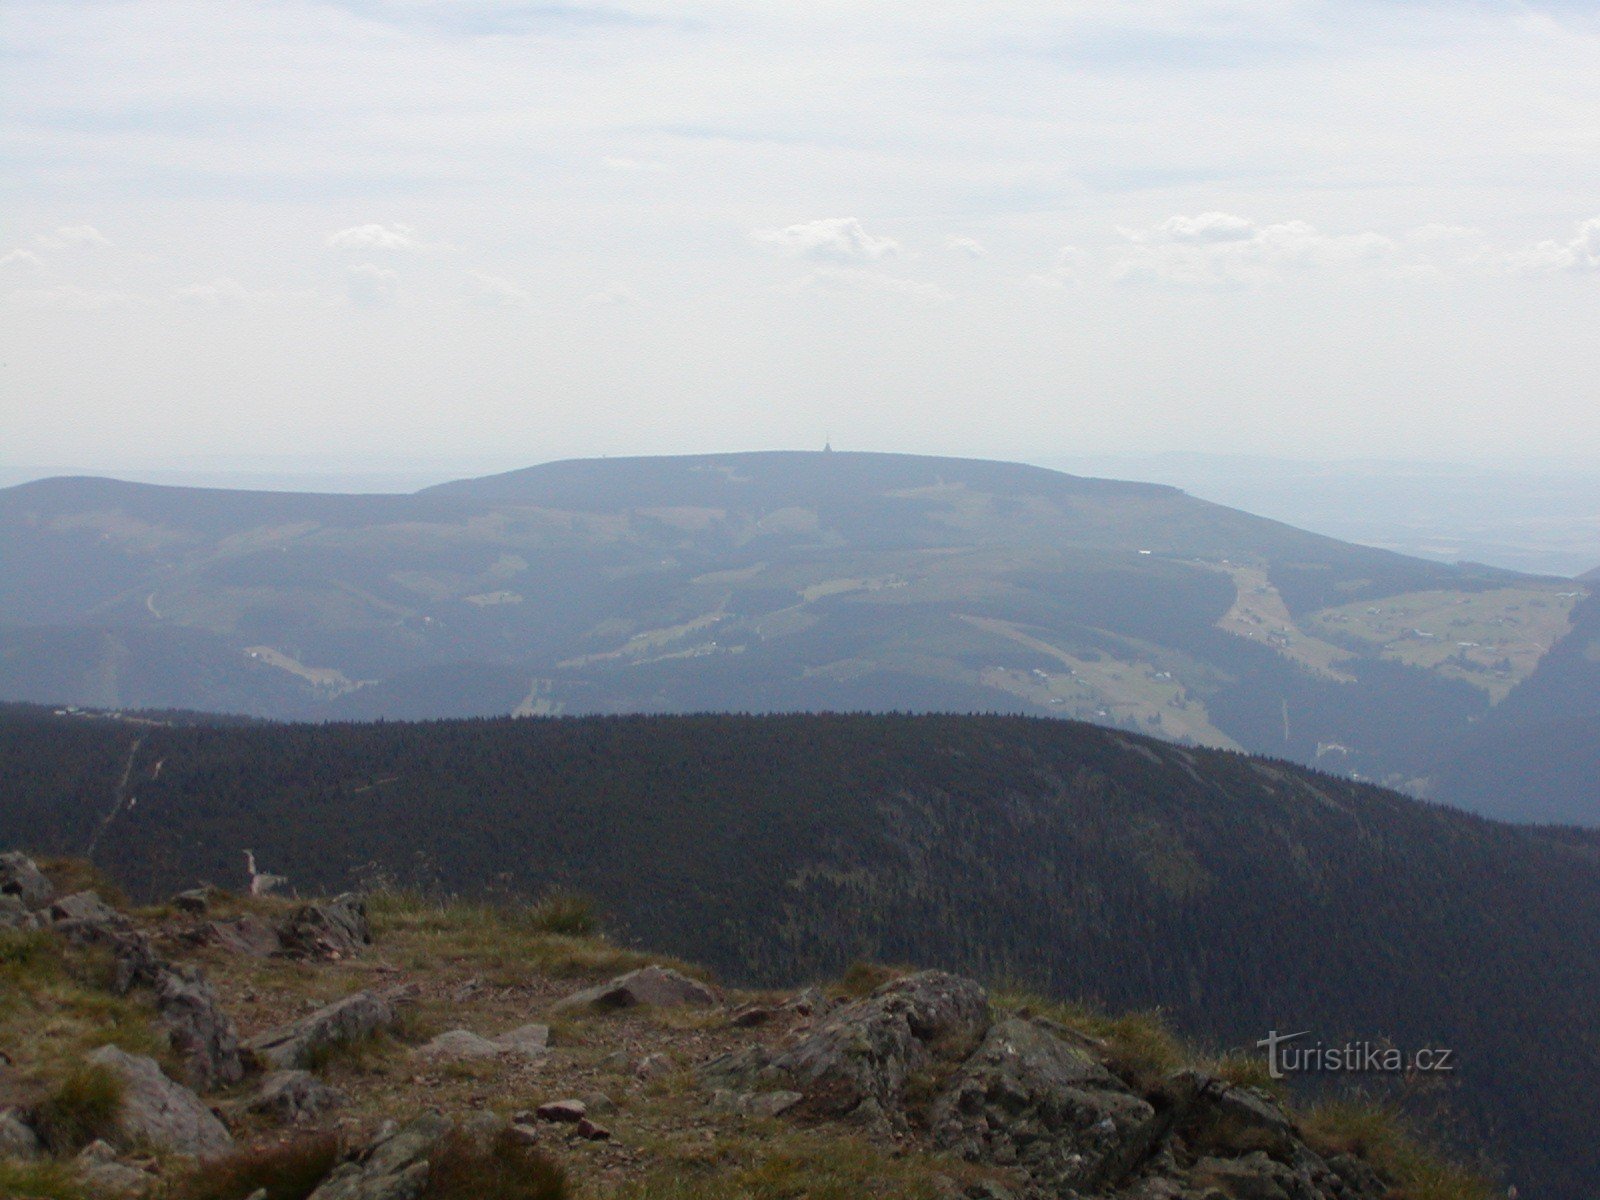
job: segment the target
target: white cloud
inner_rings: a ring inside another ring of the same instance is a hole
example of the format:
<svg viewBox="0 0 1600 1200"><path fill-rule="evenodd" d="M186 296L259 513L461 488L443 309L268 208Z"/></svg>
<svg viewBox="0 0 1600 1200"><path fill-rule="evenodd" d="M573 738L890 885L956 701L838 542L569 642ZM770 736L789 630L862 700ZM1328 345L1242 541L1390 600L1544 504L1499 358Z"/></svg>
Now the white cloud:
<svg viewBox="0 0 1600 1200"><path fill-rule="evenodd" d="M526 306L531 298L527 291L510 281L484 272L472 272L469 277L469 289L467 301L472 307L487 308L513 308Z"/></svg>
<svg viewBox="0 0 1600 1200"><path fill-rule="evenodd" d="M588 295L582 301L580 306L587 309L619 307L640 303L640 297L632 288L621 284L613 284L599 292Z"/></svg>
<svg viewBox="0 0 1600 1200"><path fill-rule="evenodd" d="M214 308L243 303L251 298L251 293L241 284L231 278L218 278L206 283L199 283L176 289L172 297L180 303L197 307Z"/></svg>
<svg viewBox="0 0 1600 1200"><path fill-rule="evenodd" d="M1544 240L1530 250L1512 256L1511 263L1513 269L1527 271L1577 271L1600 270L1600 216L1579 223L1574 237L1566 241Z"/></svg>
<svg viewBox="0 0 1600 1200"><path fill-rule="evenodd" d="M5 297L7 304L17 307L77 311L94 311L115 308L143 307L152 303L150 297L121 291L84 288L74 285L64 284L49 288L13 291Z"/></svg>
<svg viewBox="0 0 1600 1200"><path fill-rule="evenodd" d="M985 246L975 238L964 236L950 236L944 243L946 249L966 256L975 259L986 257L988 252Z"/></svg>
<svg viewBox="0 0 1600 1200"><path fill-rule="evenodd" d="M1249 219L1224 212L1210 212L1192 217L1178 215L1143 230L1118 229L1130 244L1116 257L1110 272L1115 279L1154 281L1189 286L1209 286L1262 284L1278 280L1293 272L1377 262L1395 253L1397 246L1393 239L1373 232L1339 235L1325 234L1303 220L1259 225Z"/></svg>
<svg viewBox="0 0 1600 1200"><path fill-rule="evenodd" d="M49 234L39 236L36 241L39 246L47 250L61 250L75 248L108 248L113 244L92 225L60 226Z"/></svg>
<svg viewBox="0 0 1600 1200"><path fill-rule="evenodd" d="M17 248L0 257L0 270L14 274L29 274L39 272L43 267L43 262L37 255L27 249Z"/></svg>
<svg viewBox="0 0 1600 1200"><path fill-rule="evenodd" d="M413 229L409 226L401 224L382 225L373 223L346 228L328 235L326 243L330 248L353 250L414 250L420 246Z"/></svg>
<svg viewBox="0 0 1600 1200"><path fill-rule="evenodd" d="M949 292L931 283L889 275L880 271L857 267L822 266L795 283L794 290L799 291L888 295L928 303L942 303L954 299Z"/></svg>
<svg viewBox="0 0 1600 1200"><path fill-rule="evenodd" d="M346 291L351 302L366 307L379 307L392 304L397 297L399 276L397 272L369 263L349 267L346 276Z"/></svg>
<svg viewBox="0 0 1600 1200"><path fill-rule="evenodd" d="M759 243L773 246L793 255L817 261L847 264L872 262L897 255L900 251L899 243L891 239L870 234L856 217L819 219L778 229L759 230L752 233L752 238Z"/></svg>
<svg viewBox="0 0 1600 1200"><path fill-rule="evenodd" d="M663 163L626 157L608 156L602 159L602 164L609 170L626 173L653 173L662 171L666 169Z"/></svg>
<svg viewBox="0 0 1600 1200"><path fill-rule="evenodd" d="M1054 264L1048 271L1038 272L1028 276L1024 281L1027 285L1055 290L1084 282L1089 264L1089 256L1078 247L1069 245L1062 248L1058 253Z"/></svg>

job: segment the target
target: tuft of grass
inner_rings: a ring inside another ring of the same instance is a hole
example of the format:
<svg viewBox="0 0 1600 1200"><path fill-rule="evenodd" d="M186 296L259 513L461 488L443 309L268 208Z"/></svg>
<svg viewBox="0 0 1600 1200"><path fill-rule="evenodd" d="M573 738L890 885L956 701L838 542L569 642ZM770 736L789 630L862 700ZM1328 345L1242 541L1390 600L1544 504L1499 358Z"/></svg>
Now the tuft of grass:
<svg viewBox="0 0 1600 1200"><path fill-rule="evenodd" d="M904 965L895 965L864 961L857 961L849 966L830 989L834 994L855 998L864 998L885 984L914 973L915 968Z"/></svg>
<svg viewBox="0 0 1600 1200"><path fill-rule="evenodd" d="M98 1138L106 1135L113 1127L122 1107L125 1089L121 1079L106 1068L96 1065L80 1064L69 1071L34 1110L34 1124L44 1142L57 1154L72 1153Z"/></svg>
<svg viewBox="0 0 1600 1200"><path fill-rule="evenodd" d="M997 1006L1005 1010L1025 1012L1051 1020L1103 1044L1100 1052L1106 1066L1137 1091L1147 1093L1173 1072L1205 1058L1171 1030L1159 1008L1110 1016L1088 1003L1051 1000L1029 993L1000 991L993 996Z"/></svg>
<svg viewBox="0 0 1600 1200"><path fill-rule="evenodd" d="M227 1154L198 1165L191 1174L179 1182L172 1193L172 1200L245 1200L264 1188L267 1200L306 1200L339 1161L340 1147L336 1136L328 1132L237 1148Z"/></svg>
<svg viewBox="0 0 1600 1200"><path fill-rule="evenodd" d="M126 908L128 902L126 894L114 880L91 862L80 858L56 857L38 860L39 869L49 880L59 895L68 895L83 891L94 891L109 906L119 909Z"/></svg>
<svg viewBox="0 0 1600 1200"><path fill-rule="evenodd" d="M1393 1200L1488 1200L1496 1192L1490 1183L1475 1172L1445 1160L1415 1138L1402 1114L1393 1106L1363 1100L1341 1099L1319 1103L1300 1119L1302 1134L1309 1145L1323 1155L1349 1154L1364 1160L1393 1186Z"/></svg>
<svg viewBox="0 0 1600 1200"><path fill-rule="evenodd" d="M24 1163L0 1158L0 1197L25 1197L31 1200L92 1200L68 1164L52 1162Z"/></svg>
<svg viewBox="0 0 1600 1200"><path fill-rule="evenodd" d="M518 913L518 921L534 932L577 937L598 935L602 929L598 908L592 899L582 894L562 889L553 889L540 899Z"/></svg>
<svg viewBox="0 0 1600 1200"><path fill-rule="evenodd" d="M486 1142L458 1129L449 1133L430 1159L428 1178L419 1200L568 1200L571 1191L563 1168L535 1148L515 1141L505 1129Z"/></svg>
<svg viewBox="0 0 1600 1200"><path fill-rule="evenodd" d="M1234 1086L1256 1089L1267 1093L1280 1101L1287 1101L1288 1089L1284 1080L1272 1078L1267 1061L1263 1057L1240 1050L1234 1050L1219 1055L1207 1061L1203 1066L1206 1071Z"/></svg>

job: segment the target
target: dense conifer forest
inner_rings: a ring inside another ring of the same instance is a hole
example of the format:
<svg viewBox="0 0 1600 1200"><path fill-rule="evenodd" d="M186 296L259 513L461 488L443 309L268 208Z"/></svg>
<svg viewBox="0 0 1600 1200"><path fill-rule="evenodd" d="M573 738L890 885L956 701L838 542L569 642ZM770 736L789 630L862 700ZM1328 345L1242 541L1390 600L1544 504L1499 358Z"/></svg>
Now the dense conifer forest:
<svg viewBox="0 0 1600 1200"><path fill-rule="evenodd" d="M459 894L577 889L596 898L620 936L708 963L731 981L780 984L836 971L855 959L916 962L1119 1008L1159 1006L1184 1030L1221 1046L1249 1046L1269 1030L1307 1029L1328 1044L1352 1038L1455 1049L1461 1069L1412 1098L1515 1160L1524 1177L1567 1182L1600 1178L1592 1099L1600 1077L1600 841L1589 831L1508 826L1280 762L1178 746L1078 723L1014 717L908 716L718 716L489 720L315 726L109 719L11 707L0 720L0 845L92 856L137 898L155 900L199 880L241 888L245 853L307 890L378 881Z"/></svg>

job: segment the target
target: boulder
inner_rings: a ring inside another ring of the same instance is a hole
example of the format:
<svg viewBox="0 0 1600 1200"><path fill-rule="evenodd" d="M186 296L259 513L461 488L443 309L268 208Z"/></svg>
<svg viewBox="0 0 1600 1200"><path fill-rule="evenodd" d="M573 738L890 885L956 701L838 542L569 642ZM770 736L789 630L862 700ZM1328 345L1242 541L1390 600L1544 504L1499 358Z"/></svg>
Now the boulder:
<svg viewBox="0 0 1600 1200"><path fill-rule="evenodd" d="M26 1160L38 1158L43 1154L43 1146L34 1129L25 1121L20 1113L13 1109L0 1110L0 1157Z"/></svg>
<svg viewBox="0 0 1600 1200"><path fill-rule="evenodd" d="M90 1194L110 1200L131 1200L146 1193L151 1178L143 1171L118 1159L116 1150L105 1142L97 1140L83 1149L73 1160L73 1170L79 1181Z"/></svg>
<svg viewBox="0 0 1600 1200"><path fill-rule="evenodd" d="M574 994L558 1002L554 1007L556 1012L591 1011L607 1011L647 1005L656 1007L709 1006L716 1004L716 995L709 987L673 969L649 966L615 978L607 982Z"/></svg>
<svg viewBox="0 0 1600 1200"><path fill-rule="evenodd" d="M444 1061L462 1061L515 1055L530 1059L541 1058L548 1050L549 1026L529 1024L491 1038L462 1029L451 1030L438 1035L414 1052L418 1057Z"/></svg>
<svg viewBox="0 0 1600 1200"><path fill-rule="evenodd" d="M128 927L124 919L117 917L113 921L73 918L60 920L53 925L54 931L70 944L80 947L97 947L109 952L113 966L110 989L118 995L124 995L135 986L155 987L164 971L170 969L155 954L147 935Z"/></svg>
<svg viewBox="0 0 1600 1200"><path fill-rule="evenodd" d="M359 895L348 893L325 902L302 905L294 911L279 932L283 953L292 957L337 959L353 956L372 943L372 938L365 902Z"/></svg>
<svg viewBox="0 0 1600 1200"><path fill-rule="evenodd" d="M1152 1106L1133 1094L1101 1064L1039 1023L1014 1016L995 1025L975 1052L949 1080L929 1112L929 1125L937 1144L971 1161L1023 1169L1035 1184L1056 1193L1116 1183L1154 1139L1147 1136L1158 1115ZM1132 1157L1125 1151L1130 1145L1141 1147Z"/></svg>
<svg viewBox="0 0 1600 1200"><path fill-rule="evenodd" d="M8 894L0 894L0 929L32 929L37 927L38 921L36 914L29 910L20 897Z"/></svg>
<svg viewBox="0 0 1600 1200"><path fill-rule="evenodd" d="M588 1110L585 1103L576 1099L564 1099L539 1105L536 1111L537 1118L544 1121L568 1123L575 1123L585 1119Z"/></svg>
<svg viewBox="0 0 1600 1200"><path fill-rule="evenodd" d="M324 1083L306 1070L279 1070L267 1075L246 1105L248 1111L273 1117L287 1123L299 1123L317 1118L327 1111L344 1104L347 1099L344 1093Z"/></svg>
<svg viewBox="0 0 1600 1200"><path fill-rule="evenodd" d="M450 1119L432 1112L421 1115L402 1127L383 1133L357 1160L340 1164L312 1193L309 1200L416 1200L426 1185L429 1171L429 1157L453 1127Z"/></svg>
<svg viewBox="0 0 1600 1200"><path fill-rule="evenodd" d="M801 1093L791 1091L737 1092L722 1089L714 1092L710 1103L714 1109L746 1116L775 1118L799 1105L804 1099Z"/></svg>
<svg viewBox="0 0 1600 1200"><path fill-rule="evenodd" d="M363 1040L394 1026L397 1017L393 997L369 991L361 991L320 1009L298 1020L258 1035L245 1043L245 1050L268 1069L304 1069L314 1067L324 1054L335 1047Z"/></svg>
<svg viewBox="0 0 1600 1200"><path fill-rule="evenodd" d="M48 909L49 918L52 923L71 922L117 926L125 924L125 920L113 909L104 903L95 891L82 891L50 902Z"/></svg>
<svg viewBox="0 0 1600 1200"><path fill-rule="evenodd" d="M29 910L45 907L55 895L54 887L28 856L19 852L8 852L0 855L0 895L15 896Z"/></svg>
<svg viewBox="0 0 1600 1200"><path fill-rule="evenodd" d="M172 898L171 903L178 911L191 915L202 915L209 909L215 890L208 885L178 893Z"/></svg>
<svg viewBox="0 0 1600 1200"><path fill-rule="evenodd" d="M183 936L194 943L215 945L230 952L250 957L263 958L281 953L285 946L278 930L255 916L247 914L232 921L223 922L215 921L206 922Z"/></svg>
<svg viewBox="0 0 1600 1200"><path fill-rule="evenodd" d="M1212 1188L1235 1200L1322 1200L1324 1193L1302 1175L1260 1150L1237 1158L1204 1157L1198 1160L1190 1172L1193 1183L1202 1188Z"/></svg>
<svg viewBox="0 0 1600 1200"><path fill-rule="evenodd" d="M166 1077L153 1059L129 1054L114 1046L103 1046L87 1056L88 1063L105 1068L121 1081L124 1095L114 1122L111 1140L126 1147L145 1146L178 1154L209 1157L225 1152L233 1142L227 1130L193 1092Z"/></svg>
<svg viewBox="0 0 1600 1200"><path fill-rule="evenodd" d="M990 1023L987 994L975 981L930 970L895 980L877 989L869 998L833 1011L809 1033L773 1054L757 1048L710 1063L702 1071L712 1081L725 1081L738 1090L751 1090L750 1085L802 1092L808 1115L898 1120L902 1098L909 1078L940 1060L959 1060L982 1038Z"/></svg>
<svg viewBox="0 0 1600 1200"><path fill-rule="evenodd" d="M1297 1140L1296 1129L1285 1111L1270 1095L1255 1089L1239 1087L1195 1071L1185 1071L1175 1078L1180 1082L1188 1081L1195 1100L1182 1119L1181 1129L1186 1139L1198 1152L1228 1157L1259 1150L1283 1161L1291 1159Z"/></svg>
<svg viewBox="0 0 1600 1200"><path fill-rule="evenodd" d="M240 1082L245 1074L235 1024L222 1009L216 993L197 969L182 971L168 969L160 972L155 987L157 1014L173 1048L184 1062L190 1084L203 1092Z"/></svg>

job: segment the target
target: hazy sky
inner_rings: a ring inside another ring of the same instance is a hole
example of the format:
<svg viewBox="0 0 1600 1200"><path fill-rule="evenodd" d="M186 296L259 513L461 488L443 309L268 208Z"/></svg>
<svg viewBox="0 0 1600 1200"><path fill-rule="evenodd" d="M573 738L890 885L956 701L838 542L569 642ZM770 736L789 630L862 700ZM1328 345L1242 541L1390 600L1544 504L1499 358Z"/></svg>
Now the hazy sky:
<svg viewBox="0 0 1600 1200"><path fill-rule="evenodd" d="M820 446L1031 458L1187 449L1320 456L1600 455L1600 5L1584 2L1030 0L584 3L4 0L0 45L0 464L158 465L241 460L533 462L565 455Z"/></svg>

